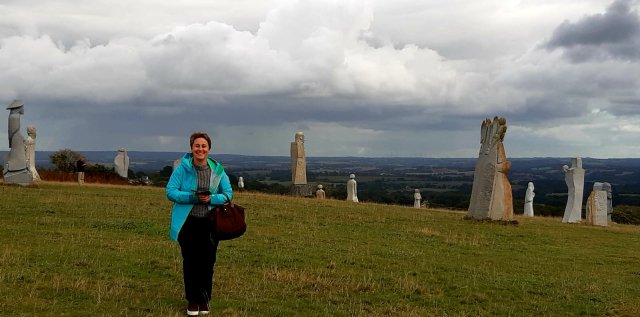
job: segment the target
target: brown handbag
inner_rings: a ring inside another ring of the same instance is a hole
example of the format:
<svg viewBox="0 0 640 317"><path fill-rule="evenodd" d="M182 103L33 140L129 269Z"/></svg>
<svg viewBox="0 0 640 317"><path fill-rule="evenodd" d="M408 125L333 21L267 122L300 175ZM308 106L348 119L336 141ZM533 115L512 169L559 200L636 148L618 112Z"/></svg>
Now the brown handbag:
<svg viewBox="0 0 640 317"><path fill-rule="evenodd" d="M210 222L211 222L213 238L217 240L229 240L237 238L243 235L246 231L245 212L245 208L232 202L226 194L222 194L228 199L225 203L216 207L209 215Z"/></svg>

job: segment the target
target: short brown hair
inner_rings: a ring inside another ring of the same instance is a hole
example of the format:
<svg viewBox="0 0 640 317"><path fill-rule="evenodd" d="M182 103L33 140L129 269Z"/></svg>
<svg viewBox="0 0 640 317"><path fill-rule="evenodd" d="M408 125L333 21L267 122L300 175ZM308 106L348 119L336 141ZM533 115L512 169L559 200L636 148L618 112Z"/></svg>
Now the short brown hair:
<svg viewBox="0 0 640 317"><path fill-rule="evenodd" d="M201 132L195 132L191 135L190 140L190 149L193 145L194 141L198 138L204 138L207 142L210 150L211 148L211 140L207 133Z"/></svg>

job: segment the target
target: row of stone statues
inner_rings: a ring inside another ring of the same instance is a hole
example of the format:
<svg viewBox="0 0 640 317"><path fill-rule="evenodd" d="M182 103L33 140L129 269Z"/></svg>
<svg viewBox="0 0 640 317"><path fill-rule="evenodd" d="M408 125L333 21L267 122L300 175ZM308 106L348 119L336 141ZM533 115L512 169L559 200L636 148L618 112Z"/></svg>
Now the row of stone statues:
<svg viewBox="0 0 640 317"><path fill-rule="evenodd" d="M491 119L485 119L481 125L480 151L475 167L472 191L467 216L476 219L486 219L508 221L513 220L512 190L507 176L511 163L507 161L503 141L507 130L506 119L501 117L495 117ZM582 160L578 158L573 158L571 167L564 165L563 169L568 190L568 196L562 223L573 223L582 221L581 216L585 171L582 167ZM606 226L612 212L611 193L611 185L607 183L595 183L593 193L588 197L586 223ZM533 183L529 181L525 195L524 216L534 216L533 201L535 196Z"/></svg>
<svg viewBox="0 0 640 317"><path fill-rule="evenodd" d="M20 131L20 127L21 115L24 114L24 103L20 100L16 99L9 104L6 109L10 111L8 121L8 127L9 151L5 159L5 165L3 171L4 184L12 184L29 185L36 181L40 181L41 179L35 167L36 157L35 159L36 137L37 133L35 127L31 125L27 127L27 133L28 137L25 140ZM115 171L122 177L126 178L128 175L129 159L125 149L119 149L114 161ZM84 171L79 171L78 175L80 184L84 183Z"/></svg>

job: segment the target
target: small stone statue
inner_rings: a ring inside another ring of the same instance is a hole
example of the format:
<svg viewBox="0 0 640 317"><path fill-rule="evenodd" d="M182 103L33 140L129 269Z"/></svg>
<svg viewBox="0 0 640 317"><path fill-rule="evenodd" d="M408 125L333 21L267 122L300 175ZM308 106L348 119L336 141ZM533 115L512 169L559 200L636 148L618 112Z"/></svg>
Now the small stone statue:
<svg viewBox="0 0 640 317"><path fill-rule="evenodd" d="M612 187L610 183L606 182L605 182L601 184L603 189L607 194L607 209L608 221L610 222L612 221L611 217L613 212L612 201Z"/></svg>
<svg viewBox="0 0 640 317"><path fill-rule="evenodd" d="M471 197L469 206L467 216L478 219L504 220L509 221L513 220L512 190L507 174L511 166L511 162L507 161L503 141L507 130L506 119L502 117L494 117L493 120L485 119L481 125L481 145L478 159L475 166Z"/></svg>
<svg viewBox="0 0 640 317"><path fill-rule="evenodd" d="M525 196L524 212L523 215L526 216L533 217L534 215L533 204L533 200L535 196L534 189L534 185L531 181L530 183L529 181Z"/></svg>
<svg viewBox="0 0 640 317"><path fill-rule="evenodd" d="M316 192L316 198L319 199L325 199L325 191L323 189L323 185L320 184L316 187L318 188Z"/></svg>
<svg viewBox="0 0 640 317"><path fill-rule="evenodd" d="M421 208L421 202L422 196L421 198L420 190L419 189L415 189L414 192L414 208Z"/></svg>
<svg viewBox="0 0 640 317"><path fill-rule="evenodd" d="M116 173L120 176L124 178L128 178L129 158L126 149L122 148L121 148L117 151L117 155L114 159L114 164Z"/></svg>
<svg viewBox="0 0 640 317"><path fill-rule="evenodd" d="M581 221L581 210L583 198L584 182L585 171L582 167L582 163L581 158L572 158L572 167L569 167L565 164L562 169L565 174L565 180L568 190L568 196L562 223L576 223Z"/></svg>
<svg viewBox="0 0 640 317"><path fill-rule="evenodd" d="M35 163L36 159L35 160L36 134L36 128L31 125L27 127L27 138L25 141L26 153L26 157L29 169L32 175L34 181L40 181L41 179L35 167Z"/></svg>
<svg viewBox="0 0 640 317"><path fill-rule="evenodd" d="M347 183L347 199L345 200L352 202L360 202L358 201L357 192L357 183L355 179L355 175L354 174L350 174L349 178L350 178Z"/></svg>
<svg viewBox="0 0 640 317"><path fill-rule="evenodd" d="M10 110L8 121L8 135L10 152L7 155L3 172L4 182L6 184L11 184L30 185L33 181L33 177L27 164L25 141L20 132L20 122L21 116L24 112L24 104L19 100L15 100L5 109Z"/></svg>
<svg viewBox="0 0 640 317"><path fill-rule="evenodd" d="M607 209L608 205L607 200L607 193L604 189L603 183L595 182L593 186L593 190L590 194L587 200L586 209L586 222L593 225L604 226L608 226Z"/></svg>
<svg viewBox="0 0 640 317"><path fill-rule="evenodd" d="M244 182L243 177L239 177L238 180L238 187L240 190L244 190Z"/></svg>

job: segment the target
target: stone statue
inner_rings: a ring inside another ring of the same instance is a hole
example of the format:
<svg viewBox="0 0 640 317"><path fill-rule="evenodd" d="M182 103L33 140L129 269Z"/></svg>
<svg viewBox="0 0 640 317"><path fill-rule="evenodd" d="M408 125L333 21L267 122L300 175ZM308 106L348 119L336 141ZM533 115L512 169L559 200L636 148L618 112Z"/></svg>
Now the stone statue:
<svg viewBox="0 0 640 317"><path fill-rule="evenodd" d="M117 151L117 155L114 159L114 164L116 173L120 176L124 178L128 178L129 158L126 149L122 148L121 148Z"/></svg>
<svg viewBox="0 0 640 317"><path fill-rule="evenodd" d="M28 165L29 170L31 173L34 181L40 181L41 179L36 169L35 164L36 160L35 158L36 128L31 125L27 127L27 139L25 140L26 154L26 158Z"/></svg>
<svg viewBox="0 0 640 317"><path fill-rule="evenodd" d="M172 166L174 171L180 164L182 159L183 158L179 158L175 160L174 161Z"/></svg>
<svg viewBox="0 0 640 317"><path fill-rule="evenodd" d="M304 146L304 136L303 132L295 132L295 142L291 142L291 147L292 179L292 183L295 185L302 185L307 184L306 171L306 160Z"/></svg>
<svg viewBox="0 0 640 317"><path fill-rule="evenodd" d="M358 201L357 192L357 183L355 179L355 175L354 174L350 174L349 178L350 178L347 183L347 199L345 200L352 202L360 202Z"/></svg>
<svg viewBox="0 0 640 317"><path fill-rule="evenodd" d="M30 185L33 181L33 177L27 164L25 141L20 132L20 122L21 116L24 112L24 104L19 100L15 100L5 109L10 110L8 121L8 132L9 146L10 150L7 155L3 172L4 182L6 184L11 184Z"/></svg>
<svg viewBox="0 0 640 317"><path fill-rule="evenodd" d="M316 187L318 188L316 192L316 198L319 199L325 199L325 191L323 189L323 185L320 184Z"/></svg>
<svg viewBox="0 0 640 317"><path fill-rule="evenodd" d="M607 209L608 205L607 198L607 192L603 188L603 183L595 182L593 188L593 190L590 194L587 200L586 209L586 222L593 225L604 226L608 226Z"/></svg>
<svg viewBox="0 0 640 317"><path fill-rule="evenodd" d="M244 188L244 182L243 177L239 177L238 180L238 188L241 190L245 189Z"/></svg>
<svg viewBox="0 0 640 317"><path fill-rule="evenodd" d="M575 223L581 221L581 210L583 195L585 170L582 167L582 162L580 157L572 159L572 165L570 168L566 165L563 166L563 171L565 174L565 180L568 190L568 196L562 223Z"/></svg>
<svg viewBox="0 0 640 317"><path fill-rule="evenodd" d="M509 221L513 219L513 214L512 191L507 175L511 165L511 161L507 161L503 141L507 130L506 119L502 117L494 117L493 120L487 118L482 122L481 129L481 145L478 159L475 166L474 177L470 202L468 210L467 216L477 219L505 220Z"/></svg>
<svg viewBox="0 0 640 317"><path fill-rule="evenodd" d="M612 222L611 217L613 212L612 201L612 187L610 183L606 182L602 183L602 185L603 190L607 193L607 217L609 222Z"/></svg>
<svg viewBox="0 0 640 317"><path fill-rule="evenodd" d="M303 132L295 132L295 141L290 144L290 149L292 176L292 180L291 193L295 196L311 196L311 188L307 185L306 168L306 160L304 144L304 136Z"/></svg>
<svg viewBox="0 0 640 317"><path fill-rule="evenodd" d="M421 198L420 190L419 189L415 189L414 192L414 208L421 208L421 202L422 196Z"/></svg>
<svg viewBox="0 0 640 317"><path fill-rule="evenodd" d="M535 196L534 189L534 185L531 181L530 183L529 181L525 196L524 212L523 215L526 216L533 217L534 215L533 204L533 200Z"/></svg>

